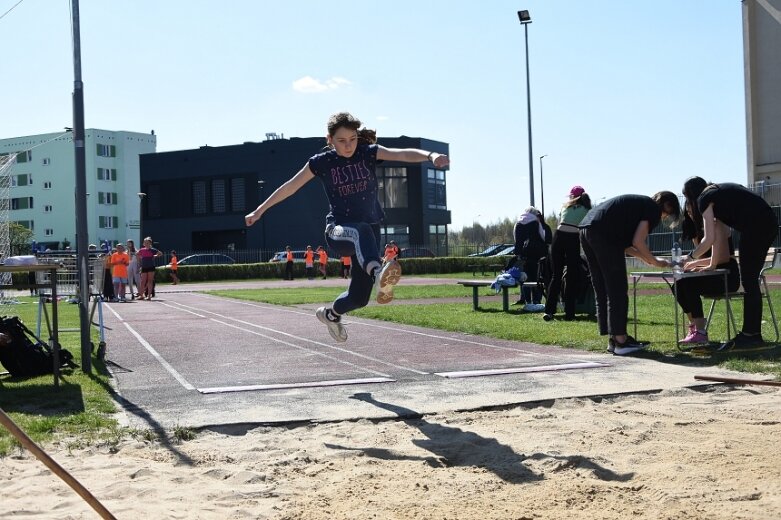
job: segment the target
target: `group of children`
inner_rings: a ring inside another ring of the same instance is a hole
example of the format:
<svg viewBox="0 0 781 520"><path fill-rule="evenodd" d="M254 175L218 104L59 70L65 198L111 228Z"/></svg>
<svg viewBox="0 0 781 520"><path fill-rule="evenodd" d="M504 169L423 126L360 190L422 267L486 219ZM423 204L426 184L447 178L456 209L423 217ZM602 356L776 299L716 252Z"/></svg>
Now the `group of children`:
<svg viewBox="0 0 781 520"><path fill-rule="evenodd" d="M118 244L112 249L111 253L106 255L104 261L104 289L103 296L113 302L126 302L126 287L130 292L130 300L151 300L155 295L154 273L156 268L155 259L162 256L162 252L152 246L152 237L146 237L143 241L143 247L137 250L132 239L127 240L127 247L122 244ZM171 251L172 257L171 261L173 282L177 284L176 270L177 260L175 251ZM132 291L135 284L136 292Z"/></svg>

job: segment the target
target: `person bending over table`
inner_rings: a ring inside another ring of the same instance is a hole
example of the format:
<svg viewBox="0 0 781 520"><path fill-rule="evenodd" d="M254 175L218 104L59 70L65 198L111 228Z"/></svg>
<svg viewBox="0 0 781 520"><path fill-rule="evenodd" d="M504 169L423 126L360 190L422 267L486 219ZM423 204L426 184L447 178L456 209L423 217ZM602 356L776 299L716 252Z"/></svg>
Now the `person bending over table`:
<svg viewBox="0 0 781 520"><path fill-rule="evenodd" d="M695 345L709 342L701 296L722 294L725 289L722 276L708 276L706 277L684 278L675 281L674 293L681 308L689 319L688 335L678 343L687 345ZM734 256L734 250L730 228L720 221L715 221L713 227L714 241L710 250L705 252L703 258L687 262L684 266L684 272L706 271L717 269L727 269L727 290L731 292L736 291L740 284L738 264ZM685 211L681 238L692 240L696 247L701 243L704 235L703 218L698 208L697 200L708 184L702 177L692 177L684 183L683 194L685 198Z"/></svg>
<svg viewBox="0 0 781 520"><path fill-rule="evenodd" d="M597 319L600 335L609 335L607 350L615 355L626 355L646 348L647 344L638 341L627 334L628 306L628 285L625 253L633 256L652 266L667 268L670 264L666 259L655 257L648 248L646 241L649 232L664 218L673 218L676 222L680 215L680 205L676 195L668 191L661 191L650 197L642 195L621 195L605 201L589 211L580 224L580 239L589 267L595 294Z"/></svg>
<svg viewBox="0 0 781 520"><path fill-rule="evenodd" d="M744 292L743 329L733 338L723 345L723 349L748 349L765 345L761 334L762 296L759 285L759 275L764 264L767 253L774 241L778 232L778 224L774 212L764 199L738 184L732 183L709 184L697 198L697 207L702 216L704 233L702 241L690 254L690 260L700 259L711 247L715 252L728 237L715 231L719 222L740 232L739 255L738 263Z"/></svg>

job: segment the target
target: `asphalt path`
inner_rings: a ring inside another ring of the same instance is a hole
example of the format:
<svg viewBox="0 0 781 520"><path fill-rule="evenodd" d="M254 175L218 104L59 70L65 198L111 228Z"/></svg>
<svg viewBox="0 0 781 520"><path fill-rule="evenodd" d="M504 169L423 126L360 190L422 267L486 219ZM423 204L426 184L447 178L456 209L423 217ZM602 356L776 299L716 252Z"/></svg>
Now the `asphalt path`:
<svg viewBox="0 0 781 520"><path fill-rule="evenodd" d="M415 415L512 405L575 396L593 396L697 386L694 375L736 375L713 367L689 366L496 339L393 324L382 321L345 317L349 338L346 343L335 343L310 308L276 306L220 297L200 292L205 289L323 285L346 286L344 279L307 281L257 281L159 286L155 300L103 304L106 359L123 408L122 418L131 426L140 428L207 427L251 428L256 425L386 418L395 415L350 397L357 393L371 392L384 402L391 402ZM402 283L454 283L449 279L407 278ZM471 302L470 291L465 288L464 303Z"/></svg>

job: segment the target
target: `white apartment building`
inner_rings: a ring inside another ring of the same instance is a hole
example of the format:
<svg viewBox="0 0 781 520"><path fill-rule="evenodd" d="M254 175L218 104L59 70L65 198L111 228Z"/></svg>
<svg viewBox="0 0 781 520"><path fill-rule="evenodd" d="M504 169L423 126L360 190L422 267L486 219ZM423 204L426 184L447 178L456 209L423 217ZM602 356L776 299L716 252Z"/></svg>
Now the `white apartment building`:
<svg viewBox="0 0 781 520"><path fill-rule="evenodd" d="M17 162L10 172L11 178L9 221L20 223L34 232L34 239L39 245L53 249L63 247L63 242L76 247L75 154L71 132L66 132L0 139L0 155L17 154ZM113 244L131 238L140 246L140 223L142 199L139 195L140 177L139 154L156 153L156 138L154 131L148 133L86 129L85 136L88 243L97 244L107 241Z"/></svg>

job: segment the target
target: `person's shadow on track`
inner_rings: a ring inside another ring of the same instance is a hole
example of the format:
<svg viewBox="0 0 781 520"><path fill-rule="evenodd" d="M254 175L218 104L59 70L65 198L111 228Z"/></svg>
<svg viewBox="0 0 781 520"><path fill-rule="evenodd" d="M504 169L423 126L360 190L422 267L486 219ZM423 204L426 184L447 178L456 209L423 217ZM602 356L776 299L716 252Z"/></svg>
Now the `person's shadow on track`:
<svg viewBox="0 0 781 520"><path fill-rule="evenodd" d="M539 453L530 455L518 454L510 447L501 443L496 438L488 438L458 428L430 422L424 419L422 414L410 409L376 400L370 393L356 393L351 398L365 402L394 413L406 424L420 430L428 439L412 439L413 444L432 453L432 457L422 457L407 455L389 449L369 447L365 448L326 444L327 448L363 452L368 456L384 460L421 460L436 468L458 466L483 468L492 472L504 481L511 483L521 483L538 481L546 478L525 465L523 461L550 459L563 461L558 466L562 469L578 467L591 470L598 479L614 481L627 481L633 477L633 473L625 474L618 474L599 465L582 456L555 456Z"/></svg>

